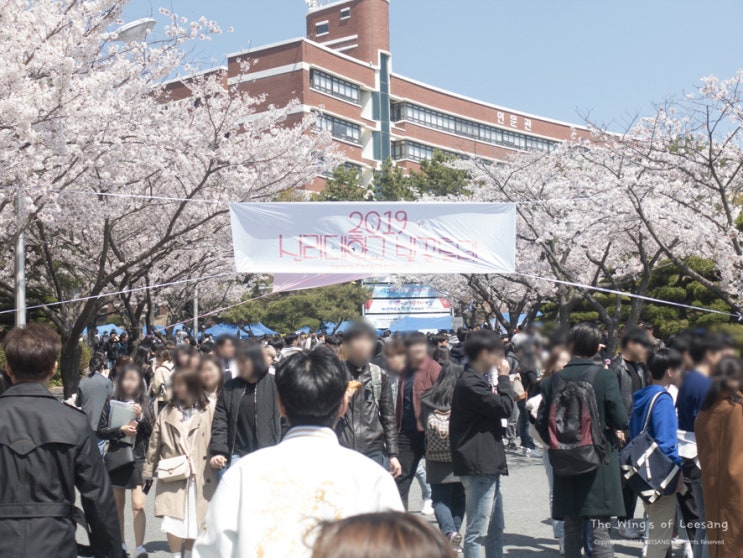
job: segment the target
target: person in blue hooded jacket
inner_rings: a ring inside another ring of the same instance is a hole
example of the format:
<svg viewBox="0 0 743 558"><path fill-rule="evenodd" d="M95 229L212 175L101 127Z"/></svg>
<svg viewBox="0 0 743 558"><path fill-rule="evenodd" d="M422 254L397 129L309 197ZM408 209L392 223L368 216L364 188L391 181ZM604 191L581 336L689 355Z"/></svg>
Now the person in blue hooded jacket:
<svg viewBox="0 0 743 558"><path fill-rule="evenodd" d="M673 398L667 389L670 385L678 385L681 379L682 367L682 355L676 350L663 348L653 353L648 362L652 383L632 394L634 406L630 422L630 434L633 439L642 433L650 405L656 395L660 393L653 407L649 422L648 431L663 452L679 466L683 463L678 453L678 422ZM676 499L675 494L661 496L652 504L645 503L649 533L646 543L647 549L646 558L664 558L671 545L676 511ZM679 487L684 479L679 479Z"/></svg>

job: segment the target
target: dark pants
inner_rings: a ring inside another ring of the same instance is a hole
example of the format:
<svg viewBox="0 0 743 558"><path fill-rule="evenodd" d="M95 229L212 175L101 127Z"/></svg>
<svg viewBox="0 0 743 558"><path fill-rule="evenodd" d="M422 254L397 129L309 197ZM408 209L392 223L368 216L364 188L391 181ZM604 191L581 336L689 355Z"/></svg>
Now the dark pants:
<svg viewBox="0 0 743 558"><path fill-rule="evenodd" d="M619 518L621 522L622 520L630 521L634 518L636 509L637 499L638 499L637 494L629 485L623 483L622 491L623 493L624 506L626 511L626 514L624 518Z"/></svg>
<svg viewBox="0 0 743 558"><path fill-rule="evenodd" d="M614 558L614 553L610 534L611 518L607 517L601 518L590 518L590 544L593 558ZM565 554L566 558L581 558L584 541L588 542L586 535L586 518L580 517L565 517Z"/></svg>
<svg viewBox="0 0 743 558"><path fill-rule="evenodd" d="M431 484L432 500L436 518L440 529L445 535L460 531L463 521L466 503L464 486L460 483L448 483L446 484Z"/></svg>
<svg viewBox="0 0 743 558"><path fill-rule="evenodd" d="M425 433L416 431L401 431L398 435L398 443L399 451L398 458L400 462L402 470L401 476L396 479L399 492L406 509L408 505L408 498L410 487L414 479L418 465L424 454L425 448Z"/></svg>
<svg viewBox="0 0 743 558"><path fill-rule="evenodd" d="M518 431L521 442L521 448L535 449L536 446L529 433L529 414L526 408L526 399L517 401L517 406L519 410L518 425Z"/></svg>
<svg viewBox="0 0 743 558"><path fill-rule="evenodd" d="M387 461L383 452L381 451L376 451L365 455L379 465L385 468L385 462Z"/></svg>

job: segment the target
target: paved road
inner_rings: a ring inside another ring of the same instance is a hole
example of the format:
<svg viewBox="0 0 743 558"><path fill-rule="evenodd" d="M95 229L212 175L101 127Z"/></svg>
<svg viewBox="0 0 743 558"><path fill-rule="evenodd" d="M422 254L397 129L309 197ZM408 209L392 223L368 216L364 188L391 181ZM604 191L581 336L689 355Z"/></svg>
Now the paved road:
<svg viewBox="0 0 743 558"><path fill-rule="evenodd" d="M559 557L556 541L552 537L551 525L549 521L548 486L541 460L523 457L514 453L508 453L510 476L503 481L503 488L506 518L505 555L509 558L530 558L534 556ZM164 534L160 530L160 520L153 516L154 489L147 501L148 524L147 528L146 547L151 558L170 558ZM617 538L615 548L617 558L636 558L640 556L640 543ZM411 511L419 510L421 505L420 490L415 482L411 495ZM131 531L129 527L127 541L130 549L134 549ZM131 514L127 510L127 524L131 526ZM433 516L426 516L431 522L435 521ZM639 504L637 514L641 513Z"/></svg>

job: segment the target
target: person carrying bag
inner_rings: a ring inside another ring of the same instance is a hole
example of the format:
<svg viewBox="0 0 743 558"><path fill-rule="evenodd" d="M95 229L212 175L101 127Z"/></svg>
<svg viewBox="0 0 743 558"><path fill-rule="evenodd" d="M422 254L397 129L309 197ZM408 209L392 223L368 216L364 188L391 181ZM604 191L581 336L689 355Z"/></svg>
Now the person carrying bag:
<svg viewBox="0 0 743 558"><path fill-rule="evenodd" d="M654 406L663 393L658 391L654 396L648 409L642 430L638 436L633 438L620 452L620 462L624 477L627 482L644 502L652 504L660 497L668 494L669 488L673 494L681 470L678 464L665 453L648 430ZM670 394L666 394L668 398L672 400Z"/></svg>
<svg viewBox="0 0 743 558"><path fill-rule="evenodd" d="M633 394L633 411L630 423L631 440L620 453L621 470L628 486L634 490L642 500L647 513L649 532L646 543L645 558L664 558L670 547L675 521L677 502L675 494L683 484L683 475L681 471L682 460L679 455L677 434L678 422L673 399L667 388L678 381L681 375L681 355L674 350L660 349L650 357L648 363L653 383Z"/></svg>

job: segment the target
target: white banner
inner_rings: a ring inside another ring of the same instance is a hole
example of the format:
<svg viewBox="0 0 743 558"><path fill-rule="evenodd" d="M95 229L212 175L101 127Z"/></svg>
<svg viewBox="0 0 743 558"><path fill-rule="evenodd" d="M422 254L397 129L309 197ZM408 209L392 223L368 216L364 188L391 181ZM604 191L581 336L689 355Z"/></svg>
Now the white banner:
<svg viewBox="0 0 743 558"><path fill-rule="evenodd" d="M342 274L374 275L403 274L511 273L515 271L516 205L510 204L460 203L350 202L264 203L230 205L234 249L237 271L245 273Z"/></svg>

